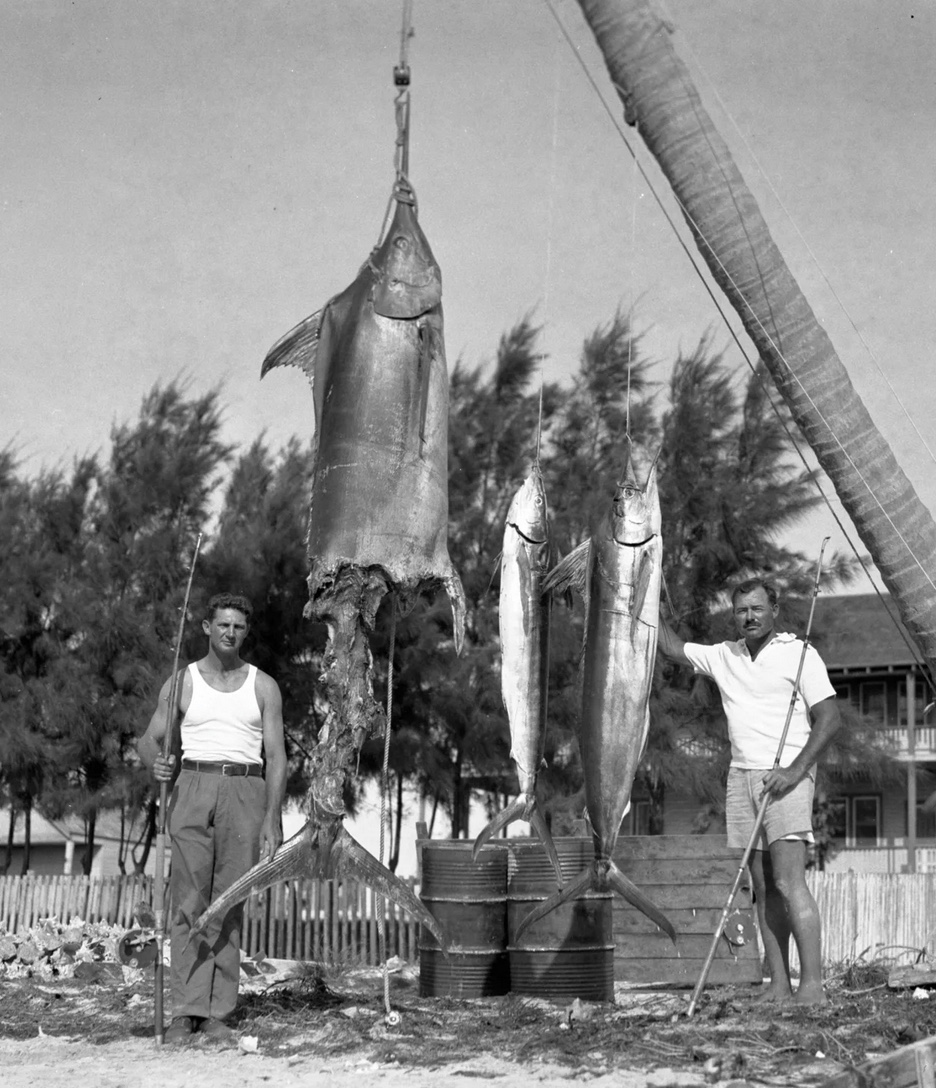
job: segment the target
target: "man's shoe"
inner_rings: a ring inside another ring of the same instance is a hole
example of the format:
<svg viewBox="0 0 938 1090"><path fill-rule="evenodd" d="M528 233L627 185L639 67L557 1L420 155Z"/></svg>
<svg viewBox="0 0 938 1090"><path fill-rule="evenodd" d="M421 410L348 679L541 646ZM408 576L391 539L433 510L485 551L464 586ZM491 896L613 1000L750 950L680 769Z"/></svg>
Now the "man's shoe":
<svg viewBox="0 0 938 1090"><path fill-rule="evenodd" d="M230 1043L234 1041L235 1037L234 1032L221 1021L215 1018L210 1017L203 1019L197 1030L204 1038L217 1043Z"/></svg>
<svg viewBox="0 0 938 1090"><path fill-rule="evenodd" d="M182 1016L172 1019L170 1026L164 1031L163 1043L167 1045L179 1045L188 1043L195 1030L193 1019L188 1016Z"/></svg>

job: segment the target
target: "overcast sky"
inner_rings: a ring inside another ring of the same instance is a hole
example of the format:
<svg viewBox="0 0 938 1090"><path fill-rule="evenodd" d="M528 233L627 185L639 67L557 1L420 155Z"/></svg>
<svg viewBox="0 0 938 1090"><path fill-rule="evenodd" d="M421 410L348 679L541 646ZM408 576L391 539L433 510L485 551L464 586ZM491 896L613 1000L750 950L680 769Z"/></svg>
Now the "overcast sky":
<svg viewBox="0 0 938 1090"><path fill-rule="evenodd" d="M300 371L277 371L259 383L260 362L273 341L347 285L377 240L393 178L393 69L400 47L401 4L390 0L56 0L4 0L0 7L3 74L0 113L2 444L13 444L29 473L106 447L112 423L134 418L143 395L157 382L188 375L194 393L223 382L227 440L245 445L264 429L273 445L312 432L312 403ZM668 0L660 5L676 25L674 40L806 295L830 334L868 408L922 497L934 511L935 491L934 445L935 415L935 16L931 0ZM411 179L418 193L421 221L442 269L448 358L474 365L492 359L500 335L532 308L544 328L545 376L560 379L575 367L581 342L596 326L634 303L662 381L680 347L690 348L712 326L718 348L730 344L727 334L544 0L414 0ZM574 0L554 0L555 8L618 118L621 113L593 41ZM830 522L819 517L793 535L793 543L813 555ZM639 149L657 191L674 207L648 156ZM735 346L728 353L744 378L745 366Z"/></svg>

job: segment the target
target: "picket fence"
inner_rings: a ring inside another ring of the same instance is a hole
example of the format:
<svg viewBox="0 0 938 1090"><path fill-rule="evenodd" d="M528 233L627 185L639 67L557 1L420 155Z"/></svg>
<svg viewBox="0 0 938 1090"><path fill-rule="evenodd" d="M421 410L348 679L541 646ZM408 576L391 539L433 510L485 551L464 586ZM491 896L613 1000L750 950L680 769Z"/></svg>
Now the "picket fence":
<svg viewBox="0 0 938 1090"><path fill-rule="evenodd" d="M308 880L284 881L246 900L241 944L247 954L321 962L378 965L381 961L378 920L384 916L385 957L397 956L409 961L417 961L419 925L395 903L385 903L382 914L375 904L381 901L371 889L354 882ZM0 934L16 934L50 917L65 925L76 917L90 923L104 922L128 929L135 928L134 909L140 901L152 905L153 878L141 876L88 877L71 875L0 876Z"/></svg>
<svg viewBox="0 0 938 1090"><path fill-rule="evenodd" d="M248 954L320 962L371 965L381 964L378 919L384 917L385 957L397 956L412 963L418 959L419 925L397 905L387 904L376 912L376 896L370 889L351 881L338 882L311 880L284 881L246 901L242 945ZM860 958L910 963L920 956L935 957L936 892L934 874L809 873L808 882L821 912L825 961L830 966ZM105 922L129 929L134 928L134 906L142 901L152 905L152 879L141 876L88 877L68 875L0 876L0 934L16 934L51 916L64 925L76 917L88 922Z"/></svg>

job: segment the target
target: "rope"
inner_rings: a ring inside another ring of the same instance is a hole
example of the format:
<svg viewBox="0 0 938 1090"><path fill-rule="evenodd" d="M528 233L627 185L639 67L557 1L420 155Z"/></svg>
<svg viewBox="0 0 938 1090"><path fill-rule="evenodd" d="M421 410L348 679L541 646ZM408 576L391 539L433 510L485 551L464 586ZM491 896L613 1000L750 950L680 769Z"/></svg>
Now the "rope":
<svg viewBox="0 0 938 1090"><path fill-rule="evenodd" d="M702 285L751 371L758 376L756 368L709 283L697 263L690 249L681 236L677 226L606 100L555 9L552 0L544 0L592 88L645 181L650 191ZM833 439L857 474L875 503L930 584L934 586L934 580L881 503L827 421L790 367L785 357L758 317L746 303L747 308L770 342L778 357L800 387L820 420L826 425ZM854 543L813 472L812 477L820 495L872 585L882 600L882 595L876 586ZM739 291L731 277L698 228L693 218L675 193L674 198L688 221L708 248L729 282ZM796 453L810 473L808 463L761 379L759 379ZM893 617L889 614L905 642L911 647L907 637ZM915 648L916 662L920 658Z"/></svg>
<svg viewBox="0 0 938 1090"><path fill-rule="evenodd" d="M389 766L393 681L393 665L395 649L397 609L396 593L392 597L391 610L391 623L388 658L388 672L386 702L386 714L381 784L381 799L379 849L379 862L384 864L385 842L385 829L388 818L387 807L389 792L388 772ZM390 999L390 987L384 926L385 918L385 898L376 894L376 909L380 906L378 926L379 958L382 964L383 993L386 1019L393 1015Z"/></svg>

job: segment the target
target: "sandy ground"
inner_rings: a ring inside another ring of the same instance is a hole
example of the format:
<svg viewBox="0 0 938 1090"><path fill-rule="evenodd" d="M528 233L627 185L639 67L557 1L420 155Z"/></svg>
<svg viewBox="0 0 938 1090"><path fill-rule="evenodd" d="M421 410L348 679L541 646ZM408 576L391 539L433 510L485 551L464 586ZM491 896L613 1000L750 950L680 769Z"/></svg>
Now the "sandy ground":
<svg viewBox="0 0 938 1090"><path fill-rule="evenodd" d="M569 1070L547 1065L535 1069L491 1061L482 1055L470 1064L447 1065L431 1070L411 1068L399 1063L379 1065L362 1058L347 1058L338 1063L325 1063L305 1053L284 1057L265 1056L262 1049L250 1055L235 1049L201 1048L157 1050L155 1043L137 1040L93 1047L68 1038L39 1037L24 1041L0 1041L0 1086L11 1087L493 1087L597 1086L632 1087L696 1087L708 1085L698 1073L662 1068L649 1072L620 1069L608 1070L604 1075L585 1074L571 1078Z"/></svg>

